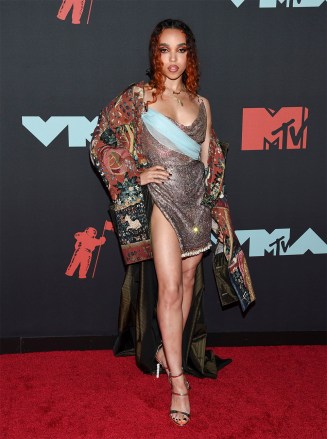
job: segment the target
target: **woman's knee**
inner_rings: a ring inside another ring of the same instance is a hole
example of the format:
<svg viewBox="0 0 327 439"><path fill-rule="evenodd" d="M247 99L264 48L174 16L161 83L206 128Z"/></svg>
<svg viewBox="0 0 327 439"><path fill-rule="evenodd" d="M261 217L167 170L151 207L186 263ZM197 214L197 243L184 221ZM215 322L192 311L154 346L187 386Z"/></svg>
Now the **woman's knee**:
<svg viewBox="0 0 327 439"><path fill-rule="evenodd" d="M168 284L164 285L159 285L159 295L158 300L160 304L166 307L177 307L181 306L182 302L183 294L182 285L174 284Z"/></svg>

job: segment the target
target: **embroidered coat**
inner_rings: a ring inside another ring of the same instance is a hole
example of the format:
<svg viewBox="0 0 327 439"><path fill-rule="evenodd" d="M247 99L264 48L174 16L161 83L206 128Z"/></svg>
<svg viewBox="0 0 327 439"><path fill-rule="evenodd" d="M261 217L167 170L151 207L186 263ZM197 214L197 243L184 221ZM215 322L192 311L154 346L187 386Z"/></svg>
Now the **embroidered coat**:
<svg viewBox="0 0 327 439"><path fill-rule="evenodd" d="M147 218L144 197L140 183L140 174L148 165L147 159L142 153L142 146L139 141L142 130L142 123L141 114L145 111L143 99L144 89L144 81L131 85L107 105L100 113L97 125L94 131L90 148L91 161L100 174L109 192L116 220L117 232L125 264L138 262L152 258L152 251L150 241L149 219ZM225 166L228 144L220 141L212 128L209 147L208 164L206 183L206 190L202 203L210 208L213 221L218 240L220 251L215 253L213 260L214 271L222 305L226 305L239 300L243 312L255 298L246 260L232 226L227 199L224 193L224 178Z"/></svg>

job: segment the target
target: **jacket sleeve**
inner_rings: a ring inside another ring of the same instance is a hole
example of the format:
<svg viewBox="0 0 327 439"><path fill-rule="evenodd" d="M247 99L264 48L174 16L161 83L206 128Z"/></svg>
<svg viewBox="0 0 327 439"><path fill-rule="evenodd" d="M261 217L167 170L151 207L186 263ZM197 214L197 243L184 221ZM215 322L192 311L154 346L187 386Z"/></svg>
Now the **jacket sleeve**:
<svg viewBox="0 0 327 439"><path fill-rule="evenodd" d="M140 88L132 85L110 103L100 113L97 125L94 131L90 148L91 161L99 172L108 190L113 203L110 207L110 215L114 223L119 240L123 257L125 264L134 263L152 258L152 249L150 239L150 231L147 210L140 180L141 170L147 166L147 161L137 150L136 134L140 119L140 111L143 101L140 97Z"/></svg>
<svg viewBox="0 0 327 439"><path fill-rule="evenodd" d="M137 157L133 157L134 145L134 135L132 127L134 114L133 87L130 86L120 95L110 102L108 106L101 110L96 127L93 133L90 149L91 161L100 174L109 192L111 198L117 207L121 205L127 206L132 205L140 201L141 194L140 181L140 172L138 168Z"/></svg>
<svg viewBox="0 0 327 439"><path fill-rule="evenodd" d="M225 172L227 152L229 144L218 140L213 130L209 146L208 167L208 175L206 181L206 191L202 203L211 208L211 214L212 218L217 225L218 244L214 255L213 264L215 276L222 304L226 305L238 300L244 312L255 299L255 295L246 259L237 237L232 223L229 206L225 190L224 176Z"/></svg>
<svg viewBox="0 0 327 439"><path fill-rule="evenodd" d="M211 208L213 208L216 203L217 199L223 194L224 180L225 166L227 153L229 144L225 142L220 141L217 137L213 128L211 134L211 139L209 145L208 160L206 180L206 190L201 204L205 205Z"/></svg>

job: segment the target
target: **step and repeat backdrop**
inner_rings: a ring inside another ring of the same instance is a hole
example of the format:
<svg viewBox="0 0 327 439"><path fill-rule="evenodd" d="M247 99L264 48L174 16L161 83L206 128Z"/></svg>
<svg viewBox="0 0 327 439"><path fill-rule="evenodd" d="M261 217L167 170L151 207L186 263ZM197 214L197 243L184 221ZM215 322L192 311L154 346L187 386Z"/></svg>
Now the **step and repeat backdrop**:
<svg viewBox="0 0 327 439"><path fill-rule="evenodd" d="M196 36L201 66L201 94L210 100L214 127L220 139L230 143L226 180L234 227L247 257L257 297L255 304L245 316L237 305L223 310L219 301L211 266L211 254L204 258L206 290L204 304L208 332L307 331L324 331L326 316L326 256L327 252L326 213L326 2L322 0L239 0L184 1L70 0L1 0L1 322L1 337L21 336L112 335L116 333L120 291L124 275L124 266L108 214L108 196L89 161L88 148L100 109L131 83L146 79L148 40L154 26L164 18L180 18L190 25Z"/></svg>

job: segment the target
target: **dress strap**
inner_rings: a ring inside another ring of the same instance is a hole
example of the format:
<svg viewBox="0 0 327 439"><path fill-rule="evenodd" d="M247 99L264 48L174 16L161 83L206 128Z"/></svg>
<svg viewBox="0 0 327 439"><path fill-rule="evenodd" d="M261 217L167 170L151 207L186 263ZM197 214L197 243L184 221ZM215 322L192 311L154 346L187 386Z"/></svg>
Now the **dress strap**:
<svg viewBox="0 0 327 439"><path fill-rule="evenodd" d="M197 99L198 103L204 103L202 96L201 98L197 93L196 97L197 95Z"/></svg>

